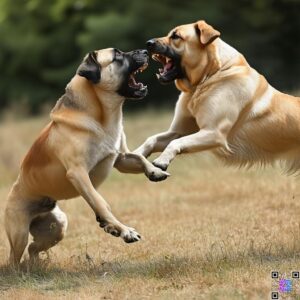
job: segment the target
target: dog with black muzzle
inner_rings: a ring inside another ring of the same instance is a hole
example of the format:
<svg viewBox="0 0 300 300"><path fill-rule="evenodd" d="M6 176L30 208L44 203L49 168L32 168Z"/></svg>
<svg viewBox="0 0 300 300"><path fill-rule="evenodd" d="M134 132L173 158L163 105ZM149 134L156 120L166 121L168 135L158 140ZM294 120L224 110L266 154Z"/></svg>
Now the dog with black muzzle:
<svg viewBox="0 0 300 300"><path fill-rule="evenodd" d="M79 67L76 74L67 86L65 94L58 100L50 115L51 121L43 130L23 160L18 178L10 191L5 212L5 226L11 249L10 254L10 262L18 265L28 242L29 232L33 237L33 241L29 246L28 251L31 259L37 259L40 251L45 251L59 242L64 236L67 226L67 219L65 214L58 206L56 201L75 197L81 195L93 210L100 225L106 232L123 239L127 243L136 242L141 238L136 230L121 223L112 213L108 204L95 188L102 183L113 167L124 173L144 173L152 181L164 180L169 174L149 163L143 156L131 153L128 149L122 123L122 105L125 98L136 99L143 99L147 93L147 87L136 81L135 75L147 68L148 62L147 50L137 50L125 53L117 49L110 48L89 53Z"/></svg>
<svg viewBox="0 0 300 300"><path fill-rule="evenodd" d="M300 149L300 98L280 92L269 84L265 77L260 74L250 66L243 55L220 38L220 32L204 21L200 20L194 23L177 26L170 31L166 36L152 39L147 42L148 50L152 53L152 58L162 64L157 77L162 84L174 82L177 88L181 93L177 102L173 120L168 130L150 137L134 152L148 157L152 152L163 152L154 160L153 164L165 171L176 155L209 150L227 164L235 164L241 166L251 166L257 163L263 165L279 160L283 165L287 173L299 173L300 167L299 153Z"/></svg>

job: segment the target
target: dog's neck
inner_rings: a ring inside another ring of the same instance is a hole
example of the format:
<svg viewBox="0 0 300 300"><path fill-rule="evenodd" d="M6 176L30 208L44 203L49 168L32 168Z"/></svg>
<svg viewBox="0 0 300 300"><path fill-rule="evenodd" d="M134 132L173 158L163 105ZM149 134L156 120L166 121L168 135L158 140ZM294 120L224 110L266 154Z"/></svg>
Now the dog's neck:
<svg viewBox="0 0 300 300"><path fill-rule="evenodd" d="M122 122L122 105L124 101L123 97L119 96L115 93L100 90L87 80L79 75L75 75L66 88L66 92L57 102L50 115L52 121L79 128L82 130L88 130L96 133L100 133L104 130L109 130L117 125L121 126Z"/></svg>
<svg viewBox="0 0 300 300"><path fill-rule="evenodd" d="M68 85L66 91L70 90L74 96L74 101L79 102L78 104L82 105L82 109L90 116L92 117L103 125L111 121L113 122L117 119L122 118L122 106L125 99L114 92L106 91L101 89L84 78L76 74Z"/></svg>
<svg viewBox="0 0 300 300"><path fill-rule="evenodd" d="M199 51L202 51L202 53L199 60L195 63L190 65L186 72L185 78L175 80L175 83L177 88L182 91L185 92L193 93L199 85L203 84L203 83L217 72L221 67L221 63L218 56L217 46L214 42L204 47L206 48Z"/></svg>
<svg viewBox="0 0 300 300"><path fill-rule="evenodd" d="M228 69L231 67L238 65L248 65L247 61L246 60L242 54L222 40L217 38L216 43L217 53L218 59L220 63L220 71L223 71Z"/></svg>
<svg viewBox="0 0 300 300"><path fill-rule="evenodd" d="M219 37L211 45L207 46L211 48L207 52L207 65L203 66L200 63L198 72L194 72L194 74L198 74L197 78L193 80L193 78L186 78L175 81L177 88L183 92L192 93L194 92L197 86L204 84L217 73L224 71L234 66L241 65L248 65L246 60L241 53L223 41Z"/></svg>
<svg viewBox="0 0 300 300"><path fill-rule="evenodd" d="M226 67L230 65L232 62L236 60L236 59L240 54L237 50L232 47L219 38L215 41L217 53L216 54L218 57L218 61L219 59L221 69Z"/></svg>

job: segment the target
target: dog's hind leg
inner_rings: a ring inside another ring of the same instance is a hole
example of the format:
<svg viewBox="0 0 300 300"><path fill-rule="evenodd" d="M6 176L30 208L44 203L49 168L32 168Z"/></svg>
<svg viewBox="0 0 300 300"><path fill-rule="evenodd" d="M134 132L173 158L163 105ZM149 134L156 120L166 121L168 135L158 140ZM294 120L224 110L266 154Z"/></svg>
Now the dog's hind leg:
<svg viewBox="0 0 300 300"><path fill-rule="evenodd" d="M55 206L55 201L51 199L46 197L38 199L30 199L21 189L17 182L13 187L8 197L8 201L6 206L4 219L6 232L9 240L11 250L10 251L9 264L19 265L20 261L23 253L27 245L28 241L29 230L31 221L41 213L49 213Z"/></svg>
<svg viewBox="0 0 300 300"><path fill-rule="evenodd" d="M33 219L30 225L29 231L33 237L33 242L29 245L28 250L31 260L37 259L39 252L47 250L55 245L62 240L65 234L67 227L67 218L64 212L56 205L54 209L49 212L45 214L42 214Z"/></svg>
<svg viewBox="0 0 300 300"><path fill-rule="evenodd" d="M5 212L5 227L8 238L10 245L10 252L9 263L12 264L17 265L20 261L28 241L29 227L30 220L29 220L28 216L24 216L22 212L14 210L8 207Z"/></svg>
<svg viewBox="0 0 300 300"><path fill-rule="evenodd" d="M19 264L23 253L28 241L29 227L31 219L30 214L26 206L26 201L21 197L17 187L15 184L9 195L4 217L5 228L10 245L10 252L9 263L15 265Z"/></svg>

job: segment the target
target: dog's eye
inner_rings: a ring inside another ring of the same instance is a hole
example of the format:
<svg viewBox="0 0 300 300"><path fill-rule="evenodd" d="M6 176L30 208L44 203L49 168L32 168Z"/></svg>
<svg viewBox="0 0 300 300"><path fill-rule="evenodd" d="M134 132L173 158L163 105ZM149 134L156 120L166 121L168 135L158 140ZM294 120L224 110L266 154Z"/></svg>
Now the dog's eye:
<svg viewBox="0 0 300 300"><path fill-rule="evenodd" d="M175 33L177 32L173 32L171 36L169 37L173 40L181 39L181 37L177 34Z"/></svg>

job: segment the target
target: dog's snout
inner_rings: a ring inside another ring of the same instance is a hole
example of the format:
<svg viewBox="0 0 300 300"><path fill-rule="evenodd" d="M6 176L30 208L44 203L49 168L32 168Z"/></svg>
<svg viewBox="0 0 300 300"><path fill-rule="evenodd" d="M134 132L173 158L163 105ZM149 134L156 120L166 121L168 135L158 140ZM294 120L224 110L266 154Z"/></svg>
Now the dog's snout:
<svg viewBox="0 0 300 300"><path fill-rule="evenodd" d="M148 55L148 51L145 49L139 49L141 50L136 50L134 54L147 56Z"/></svg>
<svg viewBox="0 0 300 300"><path fill-rule="evenodd" d="M155 44L155 40L154 39L150 39L152 40L148 40L146 43L146 47L147 45L148 49L152 49L153 48Z"/></svg>

